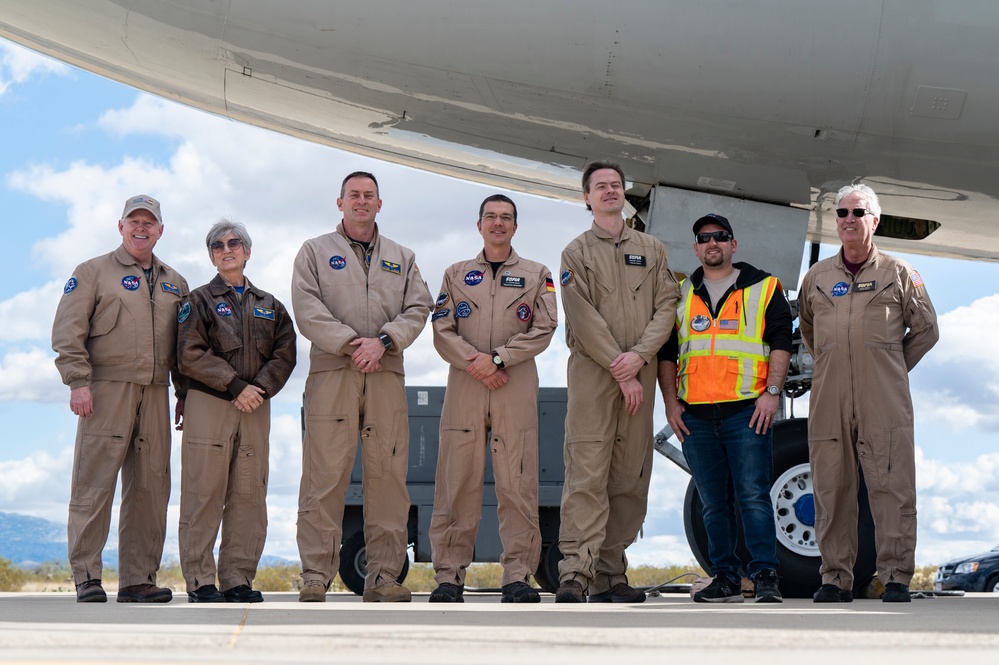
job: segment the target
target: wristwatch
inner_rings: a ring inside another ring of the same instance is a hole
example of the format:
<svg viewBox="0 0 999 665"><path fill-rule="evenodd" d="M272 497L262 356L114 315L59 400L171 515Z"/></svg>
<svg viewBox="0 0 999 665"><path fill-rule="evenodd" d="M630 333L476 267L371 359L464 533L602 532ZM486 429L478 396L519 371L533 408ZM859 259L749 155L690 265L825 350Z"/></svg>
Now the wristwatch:
<svg viewBox="0 0 999 665"><path fill-rule="evenodd" d="M502 359L498 353L494 351L492 355L492 361L499 369L503 369L505 367L504 363Z"/></svg>
<svg viewBox="0 0 999 665"><path fill-rule="evenodd" d="M766 391L771 395L778 396L781 394L782 390L780 387L773 385L766 387Z"/></svg>
<svg viewBox="0 0 999 665"><path fill-rule="evenodd" d="M392 340L387 334L383 333L378 336L378 338L384 346L386 350L390 349L392 345Z"/></svg>

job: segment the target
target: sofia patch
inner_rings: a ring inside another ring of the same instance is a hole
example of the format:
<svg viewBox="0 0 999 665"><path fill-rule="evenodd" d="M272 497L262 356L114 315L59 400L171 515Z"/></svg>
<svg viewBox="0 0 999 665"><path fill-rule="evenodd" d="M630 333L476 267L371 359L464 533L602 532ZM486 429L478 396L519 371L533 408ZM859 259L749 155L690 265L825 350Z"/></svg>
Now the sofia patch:
<svg viewBox="0 0 999 665"><path fill-rule="evenodd" d="M130 275L124 277L121 281L122 285L126 290L133 291L137 290L139 287L141 282L140 278L135 276Z"/></svg>
<svg viewBox="0 0 999 665"><path fill-rule="evenodd" d="M532 313L531 308L525 303L521 303L517 310L517 315L518 319L524 322L531 320Z"/></svg>
<svg viewBox="0 0 999 665"><path fill-rule="evenodd" d="M464 276L464 280L465 284L469 286L473 286L477 285L483 281L483 275L482 271L474 270L469 272Z"/></svg>
<svg viewBox="0 0 999 665"><path fill-rule="evenodd" d="M67 282L64 287L64 295L67 295L73 291L77 287L78 283L77 279L75 277L71 277Z"/></svg>
<svg viewBox="0 0 999 665"><path fill-rule="evenodd" d="M449 300L449 295L446 291L442 291L437 298L435 305L435 308L440 308L446 304Z"/></svg>
<svg viewBox="0 0 999 665"><path fill-rule="evenodd" d="M191 312L191 307L189 303L185 302L180 308L178 312L178 323L184 323L188 319Z"/></svg>
<svg viewBox="0 0 999 665"><path fill-rule="evenodd" d="M690 324L691 329L698 332L702 332L708 329L711 324L711 320L707 316L701 315L696 315L692 320Z"/></svg>
<svg viewBox="0 0 999 665"><path fill-rule="evenodd" d="M573 271L566 269L561 273L560 282L563 287L570 284L574 277Z"/></svg>
<svg viewBox="0 0 999 665"><path fill-rule="evenodd" d="M215 309L218 315L222 317L228 317L232 315L232 309L226 302L222 302L217 304Z"/></svg>
<svg viewBox="0 0 999 665"><path fill-rule="evenodd" d="M329 260L329 264L332 269L337 270L341 270L345 268L347 264L345 258L339 255L334 255Z"/></svg>
<svg viewBox="0 0 999 665"><path fill-rule="evenodd" d="M442 318L446 317L450 315L450 309L440 309L432 315L431 321L435 321Z"/></svg>
<svg viewBox="0 0 999 665"><path fill-rule="evenodd" d="M457 304L455 312L455 318L468 318L471 314L471 307L466 301L462 301Z"/></svg>
<svg viewBox="0 0 999 665"><path fill-rule="evenodd" d="M840 297L848 294L849 290L849 284L845 282L839 282L833 286L831 292L832 296L836 297Z"/></svg>

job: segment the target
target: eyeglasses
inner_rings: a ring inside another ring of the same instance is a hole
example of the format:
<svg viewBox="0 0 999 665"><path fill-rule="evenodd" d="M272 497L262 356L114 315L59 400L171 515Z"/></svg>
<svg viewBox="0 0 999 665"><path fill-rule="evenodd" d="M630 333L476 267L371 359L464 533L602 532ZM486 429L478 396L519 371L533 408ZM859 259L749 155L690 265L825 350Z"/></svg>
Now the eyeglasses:
<svg viewBox="0 0 999 665"><path fill-rule="evenodd" d="M513 214L505 213L498 215L494 213L486 213L482 216L481 220L491 223L498 219L504 222L511 222L515 221Z"/></svg>
<svg viewBox="0 0 999 665"><path fill-rule="evenodd" d="M226 247L231 250L235 251L241 247L243 243L239 238L230 238L227 242L223 243L221 240L211 243L210 247L213 252L221 252Z"/></svg>
<svg viewBox="0 0 999 665"><path fill-rule="evenodd" d="M836 213L837 217L842 218L846 218L851 212L857 218L861 218L867 215L868 213L867 209L859 208L850 209L842 208L837 208Z"/></svg>
<svg viewBox="0 0 999 665"><path fill-rule="evenodd" d="M695 239L697 244L708 244L712 239L719 243L728 242L733 239L733 235L727 231L721 230L723 231L705 232L697 233Z"/></svg>

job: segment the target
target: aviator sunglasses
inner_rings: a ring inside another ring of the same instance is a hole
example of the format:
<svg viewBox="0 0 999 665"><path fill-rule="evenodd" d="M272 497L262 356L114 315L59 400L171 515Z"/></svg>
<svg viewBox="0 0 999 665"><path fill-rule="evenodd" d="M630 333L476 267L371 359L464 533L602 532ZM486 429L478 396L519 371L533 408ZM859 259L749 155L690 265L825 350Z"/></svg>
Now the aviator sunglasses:
<svg viewBox="0 0 999 665"><path fill-rule="evenodd" d="M701 232L696 234L695 237L697 244L708 244L713 238L718 243L729 242L734 237L728 231L722 230L721 231L707 232Z"/></svg>
<svg viewBox="0 0 999 665"><path fill-rule="evenodd" d="M211 243L210 248L215 252L222 251L226 246L232 251L239 249L242 245L242 241L237 238L230 238L225 244L221 240Z"/></svg>
<svg viewBox="0 0 999 665"><path fill-rule="evenodd" d="M845 218L852 212L855 217L859 218L863 217L868 214L868 210L861 208L848 209L844 208L837 208L836 211L837 217L841 218Z"/></svg>

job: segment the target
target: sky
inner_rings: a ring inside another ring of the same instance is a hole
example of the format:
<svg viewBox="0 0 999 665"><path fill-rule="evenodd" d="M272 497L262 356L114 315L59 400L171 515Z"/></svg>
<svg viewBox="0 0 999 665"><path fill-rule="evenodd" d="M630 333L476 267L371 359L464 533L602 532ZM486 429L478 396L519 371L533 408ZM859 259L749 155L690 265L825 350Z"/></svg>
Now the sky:
<svg viewBox="0 0 999 665"><path fill-rule="evenodd" d="M125 199L141 192L161 200L165 229L155 253L185 276L192 288L208 282L214 273L203 244L206 231L222 215L245 223L254 242L246 276L290 307L291 263L304 240L330 231L341 220L334 201L343 176L354 170L369 170L378 176L383 206L378 218L381 233L412 249L432 293L437 294L445 267L475 255L482 247L475 225L479 202L488 195L503 191L362 157L244 125L165 101L42 57L0 39L0 219L6 240L0 249L0 512L15 512L62 522L66 519L76 419L68 409L69 393L54 367L50 341L52 319L64 285L80 262L115 249L121 242L116 226ZM940 317L941 341L910 375L916 418L918 517L917 564L929 565L991 549L999 542L999 355L986 351L999 325L999 265L903 255L919 269ZM266 554L296 561L295 526L301 462L300 404L308 367L308 342L300 336L299 364L286 388L273 399ZM682 511L688 476L657 454L647 517L641 539L628 550L632 564L686 563L694 560L683 532ZM507 192L518 204L520 224L513 244L521 256L543 262L557 275L560 250L592 222L581 202L563 202ZM429 326L406 354L407 385L444 385L448 368L433 349ZM561 325L548 351L538 358L541 386L565 386L566 349ZM180 434L174 433L172 457L174 471L165 557L176 557L179 504ZM656 410L656 431L666 423L660 397ZM795 415L807 415L807 398L794 403ZM822 245L821 257L832 255L838 247ZM109 545L114 547L117 505Z"/></svg>

